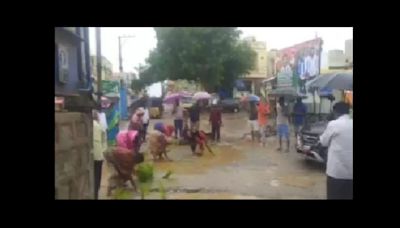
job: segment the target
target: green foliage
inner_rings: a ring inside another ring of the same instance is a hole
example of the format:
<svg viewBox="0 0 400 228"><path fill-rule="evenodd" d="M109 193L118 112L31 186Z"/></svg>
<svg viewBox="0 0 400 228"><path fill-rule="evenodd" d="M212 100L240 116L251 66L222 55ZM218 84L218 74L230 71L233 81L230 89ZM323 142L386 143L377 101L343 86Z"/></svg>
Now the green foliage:
<svg viewBox="0 0 400 228"><path fill-rule="evenodd" d="M152 184L152 182L150 181L148 182L140 182L139 184L139 188L141 196L141 199L145 199L145 197L149 194Z"/></svg>
<svg viewBox="0 0 400 228"><path fill-rule="evenodd" d="M138 165L137 174L139 181L139 182L144 183L152 181L154 177L154 168L152 164L148 163L140 163L142 164Z"/></svg>
<svg viewBox="0 0 400 228"><path fill-rule="evenodd" d="M168 79L174 80L181 79L191 80L200 82L206 91L211 91L218 86L224 85L228 82L232 85L233 81L242 74L247 73L253 66L255 56L255 52L248 46L244 43L239 41L240 31L235 28L230 27L218 28L155 28L158 42L156 49L151 52L147 60L148 66L143 72L140 79L145 85L149 85L154 82L161 81Z"/></svg>
<svg viewBox="0 0 400 228"><path fill-rule="evenodd" d="M116 188L114 195L114 199L118 200L122 200L133 199L133 194L129 191L125 190L127 189L122 188L118 188L117 190Z"/></svg>
<svg viewBox="0 0 400 228"><path fill-rule="evenodd" d="M166 191L161 181L159 183L159 188L161 199L166 199Z"/></svg>
<svg viewBox="0 0 400 228"><path fill-rule="evenodd" d="M146 87L146 86L143 80L138 79L134 79L133 81L132 79L131 87L134 92L139 92Z"/></svg>
<svg viewBox="0 0 400 228"><path fill-rule="evenodd" d="M138 167L137 171L137 175L139 182L139 188L141 195L141 199L145 199L145 196L148 195L151 188L154 177L154 168L152 164L148 163L141 163Z"/></svg>

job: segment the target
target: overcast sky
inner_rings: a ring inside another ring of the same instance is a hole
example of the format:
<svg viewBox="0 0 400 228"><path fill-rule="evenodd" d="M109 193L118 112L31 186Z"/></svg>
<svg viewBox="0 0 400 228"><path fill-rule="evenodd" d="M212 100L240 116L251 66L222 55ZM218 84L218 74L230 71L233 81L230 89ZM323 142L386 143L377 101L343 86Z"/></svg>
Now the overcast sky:
<svg viewBox="0 0 400 228"><path fill-rule="evenodd" d="M136 72L135 68L139 63L144 64L150 50L156 47L157 42L155 32L152 27L102 27L101 31L102 53L113 65L113 72L119 72L118 51L118 36L127 35L133 35L136 37L122 39L122 51L124 72ZM269 50L274 48L279 49L291 46L298 43L312 39L317 35L324 40L323 51L338 49L344 50L345 40L353 38L353 29L350 27L344 28L326 27L327 28L298 27L238 27L243 32L242 37L251 36L255 36L257 40L264 41L267 43L267 49ZM94 28L90 28L90 47L92 55L96 53L95 31Z"/></svg>
<svg viewBox="0 0 400 228"><path fill-rule="evenodd" d="M353 27L238 27L243 32L241 37L255 36L257 40L266 42L268 50L273 49L279 49L287 47L309 40L313 39L317 36L322 38L324 42L323 47L324 52L334 49L339 49L344 50L345 40L349 39L353 39ZM119 72L118 45L118 36L127 35L132 35L136 37L122 39L122 46L123 66L125 72L136 72L135 68L139 64L144 64L150 50L156 47L157 42L155 32L152 27L102 27L101 32L102 54L112 63L114 72ZM95 28L90 28L90 52L94 55L96 52Z"/></svg>

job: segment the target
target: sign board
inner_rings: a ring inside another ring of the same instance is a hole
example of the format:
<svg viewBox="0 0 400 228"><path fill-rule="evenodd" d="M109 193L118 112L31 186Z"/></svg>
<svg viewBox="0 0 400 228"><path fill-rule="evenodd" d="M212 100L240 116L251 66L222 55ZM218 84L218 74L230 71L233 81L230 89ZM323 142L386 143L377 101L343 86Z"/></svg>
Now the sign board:
<svg viewBox="0 0 400 228"><path fill-rule="evenodd" d="M279 72L277 76L277 86L278 88L287 87L292 87L293 85L293 74L289 71L281 71L283 72Z"/></svg>
<svg viewBox="0 0 400 228"><path fill-rule="evenodd" d="M276 66L278 73L278 80L277 87L285 87L289 86L297 88L298 93L306 94L305 83L320 74L320 61L323 41L320 37L315 39L311 40L282 49L277 52ZM289 82L288 77L292 78L290 84ZM291 77L287 74L291 73Z"/></svg>

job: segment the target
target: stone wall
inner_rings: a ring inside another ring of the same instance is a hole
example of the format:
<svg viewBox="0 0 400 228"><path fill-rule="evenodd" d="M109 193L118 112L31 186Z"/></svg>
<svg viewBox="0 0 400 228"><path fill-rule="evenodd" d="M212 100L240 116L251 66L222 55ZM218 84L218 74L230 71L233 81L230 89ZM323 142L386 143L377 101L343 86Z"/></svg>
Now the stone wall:
<svg viewBox="0 0 400 228"><path fill-rule="evenodd" d="M56 199L94 199L93 155L90 153L92 146L92 119L90 115L76 112L68 112L64 113L55 113L55 181Z"/></svg>

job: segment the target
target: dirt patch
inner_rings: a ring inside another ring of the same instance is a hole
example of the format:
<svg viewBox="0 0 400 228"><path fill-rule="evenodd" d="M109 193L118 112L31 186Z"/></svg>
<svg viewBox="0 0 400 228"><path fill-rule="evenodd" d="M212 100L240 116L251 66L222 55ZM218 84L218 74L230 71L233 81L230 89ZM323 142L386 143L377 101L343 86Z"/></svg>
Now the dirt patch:
<svg viewBox="0 0 400 228"><path fill-rule="evenodd" d="M158 162L154 163L155 169L157 171L165 172L169 170L176 174L200 174L206 172L213 167L218 167L235 162L244 158L244 155L239 150L235 149L231 146L215 146L212 148L215 156L206 151L205 150L203 156L199 157L194 157L190 159L183 160L170 162Z"/></svg>
<svg viewBox="0 0 400 228"><path fill-rule="evenodd" d="M289 186L304 188L306 188L311 187L315 185L315 182L308 177L300 176L285 176L280 178L280 182Z"/></svg>

